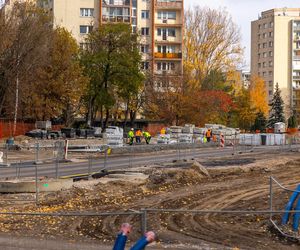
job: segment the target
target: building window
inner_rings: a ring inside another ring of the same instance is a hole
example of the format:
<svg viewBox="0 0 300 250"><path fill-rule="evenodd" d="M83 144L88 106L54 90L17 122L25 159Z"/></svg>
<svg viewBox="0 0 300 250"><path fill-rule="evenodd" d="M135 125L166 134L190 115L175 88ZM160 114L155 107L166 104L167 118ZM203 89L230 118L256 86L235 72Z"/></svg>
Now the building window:
<svg viewBox="0 0 300 250"><path fill-rule="evenodd" d="M267 43L263 43L263 48L267 48Z"/></svg>
<svg viewBox="0 0 300 250"><path fill-rule="evenodd" d="M171 70L175 70L175 64L172 62L168 63L164 62L158 62L157 65L157 70L162 71L160 70L164 71Z"/></svg>
<svg viewBox="0 0 300 250"><path fill-rule="evenodd" d="M259 31L261 29L261 25L259 23L258 27Z"/></svg>
<svg viewBox="0 0 300 250"><path fill-rule="evenodd" d="M259 52L258 54L258 58L260 59L261 58L261 54Z"/></svg>
<svg viewBox="0 0 300 250"><path fill-rule="evenodd" d="M269 94L270 98L272 97L273 93L273 91L271 90L269 90Z"/></svg>
<svg viewBox="0 0 300 250"><path fill-rule="evenodd" d="M273 47L273 42L271 40L269 43L269 47Z"/></svg>
<svg viewBox="0 0 300 250"><path fill-rule="evenodd" d="M267 67L266 66L266 62L263 62L263 68Z"/></svg>
<svg viewBox="0 0 300 250"><path fill-rule="evenodd" d="M264 78L266 76L266 72L263 72L262 75Z"/></svg>
<svg viewBox="0 0 300 250"><path fill-rule="evenodd" d="M269 66L272 67L273 65L273 61L269 61Z"/></svg>
<svg viewBox="0 0 300 250"><path fill-rule="evenodd" d="M259 35L258 33L258 39L262 38L261 37L260 33Z"/></svg>
<svg viewBox="0 0 300 250"><path fill-rule="evenodd" d="M262 48L262 44L258 44L258 49L261 49Z"/></svg>
<svg viewBox="0 0 300 250"><path fill-rule="evenodd" d="M271 71L269 71L269 76L273 76L273 72Z"/></svg>
<svg viewBox="0 0 300 250"><path fill-rule="evenodd" d="M261 68L261 63L258 63L258 68Z"/></svg>
<svg viewBox="0 0 300 250"><path fill-rule="evenodd" d="M80 8L80 16L83 17L93 17L94 13L94 9L92 8Z"/></svg>
<svg viewBox="0 0 300 250"><path fill-rule="evenodd" d="M269 57L272 57L273 56L273 52L271 50L269 53Z"/></svg>
<svg viewBox="0 0 300 250"><path fill-rule="evenodd" d="M141 13L141 18L144 19L149 19L149 10L142 10Z"/></svg>
<svg viewBox="0 0 300 250"><path fill-rule="evenodd" d="M81 25L80 26L80 34L87 34L91 32L92 32L93 28L93 26Z"/></svg>
<svg viewBox="0 0 300 250"><path fill-rule="evenodd" d="M268 24L266 22L264 25L264 29L268 28Z"/></svg>
<svg viewBox="0 0 300 250"><path fill-rule="evenodd" d="M267 33L263 33L263 38L267 38Z"/></svg>
<svg viewBox="0 0 300 250"><path fill-rule="evenodd" d="M176 12L174 11L159 11L157 15L158 15L157 18L159 19L168 20L166 19L172 20L176 20Z"/></svg>
<svg viewBox="0 0 300 250"><path fill-rule="evenodd" d="M176 37L176 29L174 28L158 28L157 31L157 35L160 36L169 36Z"/></svg>
<svg viewBox="0 0 300 250"><path fill-rule="evenodd" d="M273 81L269 81L269 87L273 87Z"/></svg>
<svg viewBox="0 0 300 250"><path fill-rule="evenodd" d="M272 22L270 22L269 26L271 29L274 25L274 23Z"/></svg>
<svg viewBox="0 0 300 250"><path fill-rule="evenodd" d="M141 30L141 34L144 36L149 36L149 27L143 27Z"/></svg>
<svg viewBox="0 0 300 250"><path fill-rule="evenodd" d="M267 57L267 53L265 51L263 54L264 59L265 58Z"/></svg>
<svg viewBox="0 0 300 250"><path fill-rule="evenodd" d="M144 53L149 53L149 45L141 45L141 52Z"/></svg>
<svg viewBox="0 0 300 250"><path fill-rule="evenodd" d="M273 37L273 32L269 32L269 37Z"/></svg>
<svg viewBox="0 0 300 250"><path fill-rule="evenodd" d="M142 62L141 69L144 70L148 70L149 68L149 62L145 61L147 62Z"/></svg>

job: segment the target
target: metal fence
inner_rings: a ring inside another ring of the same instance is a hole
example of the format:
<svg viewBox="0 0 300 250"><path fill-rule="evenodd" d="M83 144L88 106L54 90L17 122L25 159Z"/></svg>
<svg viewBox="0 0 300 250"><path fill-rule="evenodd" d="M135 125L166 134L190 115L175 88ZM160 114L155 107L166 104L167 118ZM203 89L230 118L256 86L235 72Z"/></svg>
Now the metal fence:
<svg viewBox="0 0 300 250"><path fill-rule="evenodd" d="M140 230L142 234L150 229L148 224L151 220L148 216L155 214L181 214L185 215L190 214L196 215L217 214L235 214L240 216L257 215L269 215L269 219L271 223L283 236L300 240L300 236L295 234L289 234L290 230L284 231L281 226L278 222L284 213L289 213L291 214L300 213L300 210L294 210L286 211L283 206L284 200L282 195L286 192L290 194L290 193L296 191L286 188L275 179L271 175L269 185L269 207L265 209L261 210L225 210L205 209L201 210L175 209L149 208L146 208L138 210L120 211L98 212L60 212L54 213L28 212L0 212L0 215L21 216L36 216L59 217L98 217L121 216L137 216L140 221ZM279 188L279 190L275 190L275 186ZM279 199L276 199L275 195L280 195L276 197ZM36 201L38 205L38 197ZM151 230L155 230L155 228L151 228ZM39 191L36 189L37 193Z"/></svg>

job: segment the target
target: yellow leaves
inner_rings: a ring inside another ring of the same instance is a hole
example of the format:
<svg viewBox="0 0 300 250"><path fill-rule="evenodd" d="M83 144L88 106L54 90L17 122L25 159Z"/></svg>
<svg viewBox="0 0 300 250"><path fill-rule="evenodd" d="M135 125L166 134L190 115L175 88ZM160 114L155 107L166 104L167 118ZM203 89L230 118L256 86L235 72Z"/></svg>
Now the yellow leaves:
<svg viewBox="0 0 300 250"><path fill-rule="evenodd" d="M265 83L263 79L257 76L253 76L251 80L250 89L250 100L253 107L257 112L261 112L265 114L266 115L268 115L269 108L267 100L267 95Z"/></svg>

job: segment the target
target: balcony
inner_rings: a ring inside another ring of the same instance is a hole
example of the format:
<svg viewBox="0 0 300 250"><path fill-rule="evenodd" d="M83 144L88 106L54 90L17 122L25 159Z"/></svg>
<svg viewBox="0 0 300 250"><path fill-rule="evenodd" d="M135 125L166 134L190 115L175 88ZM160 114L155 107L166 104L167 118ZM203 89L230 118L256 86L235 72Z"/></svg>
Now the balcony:
<svg viewBox="0 0 300 250"><path fill-rule="evenodd" d="M293 60L300 60L300 55L294 55L293 58Z"/></svg>
<svg viewBox="0 0 300 250"><path fill-rule="evenodd" d="M102 0L102 3L103 7L106 6L112 7L113 6L117 7L122 6L130 6L130 0Z"/></svg>
<svg viewBox="0 0 300 250"><path fill-rule="evenodd" d="M156 0L156 8L159 9L183 9L183 2L179 0L177 1L172 1L168 2Z"/></svg>
<svg viewBox="0 0 300 250"><path fill-rule="evenodd" d="M294 74L293 79L294 80L300 80L300 75L296 75L296 77Z"/></svg>
<svg viewBox="0 0 300 250"><path fill-rule="evenodd" d="M160 58L165 59L181 59L182 57L182 53L164 53L156 52L155 54L154 52L154 57L160 59Z"/></svg>
<svg viewBox="0 0 300 250"><path fill-rule="evenodd" d="M130 16L116 16L102 15L102 22L107 22L116 23L114 22L121 23L130 23Z"/></svg>

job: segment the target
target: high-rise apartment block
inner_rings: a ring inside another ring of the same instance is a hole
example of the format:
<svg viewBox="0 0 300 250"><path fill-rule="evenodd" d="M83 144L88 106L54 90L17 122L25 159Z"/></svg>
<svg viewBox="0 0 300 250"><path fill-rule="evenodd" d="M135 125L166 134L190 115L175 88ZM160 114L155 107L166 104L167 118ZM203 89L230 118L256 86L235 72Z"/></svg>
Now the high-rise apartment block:
<svg viewBox="0 0 300 250"><path fill-rule="evenodd" d="M251 29L251 75L258 75L265 80L269 101L271 100L273 93L275 84L278 83L285 103L285 111L287 115L291 115L291 111L296 110L298 114L298 121L300 121L300 8L281 8L277 9L274 9L263 12L258 20L252 22Z"/></svg>
<svg viewBox="0 0 300 250"><path fill-rule="evenodd" d="M167 75L169 76L182 74L182 51L183 29L183 19L184 15L183 6L183 0L48 0L43 2L43 7L49 9L52 13L55 25L64 27L69 30L81 46L84 46L84 39L89 32L99 25L104 25L108 23L129 23L132 27L132 31L140 33L140 48L143 62L141 67L146 70L152 70L154 75Z"/></svg>

